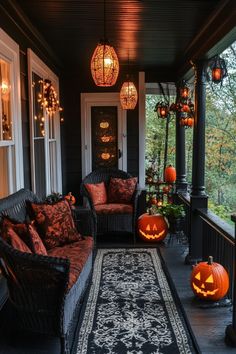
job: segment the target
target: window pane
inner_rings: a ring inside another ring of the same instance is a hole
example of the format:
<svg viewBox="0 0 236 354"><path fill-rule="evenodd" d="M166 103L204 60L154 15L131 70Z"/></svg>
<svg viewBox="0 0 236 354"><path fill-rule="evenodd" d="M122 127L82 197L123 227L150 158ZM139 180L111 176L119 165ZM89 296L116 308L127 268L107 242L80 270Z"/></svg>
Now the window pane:
<svg viewBox="0 0 236 354"><path fill-rule="evenodd" d="M45 118L43 112L43 108L41 107L41 103L39 102L40 98L40 95L42 95L43 86L42 85L42 78L39 77L36 73L32 73L32 77L33 101L33 107L34 127L34 137L44 137L45 133Z"/></svg>
<svg viewBox="0 0 236 354"><path fill-rule="evenodd" d="M1 131L0 140L12 140L12 127L11 106L11 99L10 72L10 64L4 60L0 59L0 75L1 91L0 89L1 105L0 109L1 111Z"/></svg>

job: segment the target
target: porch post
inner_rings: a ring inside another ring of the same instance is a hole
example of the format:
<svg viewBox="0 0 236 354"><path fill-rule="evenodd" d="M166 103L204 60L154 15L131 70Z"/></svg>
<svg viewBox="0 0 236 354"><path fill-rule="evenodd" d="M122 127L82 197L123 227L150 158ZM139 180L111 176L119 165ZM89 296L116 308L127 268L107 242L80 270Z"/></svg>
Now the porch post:
<svg viewBox="0 0 236 354"><path fill-rule="evenodd" d="M190 237L189 254L186 258L186 263L194 263L197 261L202 259L202 223L200 218L195 209L202 208L207 209L207 196L205 192L205 115L206 93L206 89L204 61L200 60L194 64L195 74L195 117L194 121L193 144L192 178L192 188L190 198Z"/></svg>
<svg viewBox="0 0 236 354"><path fill-rule="evenodd" d="M236 275L234 275L234 280L233 297L232 301L233 301L232 320L232 324L231 324L226 327L225 334L225 341L227 345L234 347L236 347ZM236 234L236 214L235 214L231 216L231 220L235 223L235 236ZM234 263L236 259L236 244L234 247Z"/></svg>
<svg viewBox="0 0 236 354"><path fill-rule="evenodd" d="M176 192L185 193L186 193L187 189L186 172L185 150L185 129L184 127L180 125L180 112L177 111L176 114ZM176 85L177 93L178 96L179 89L178 85Z"/></svg>

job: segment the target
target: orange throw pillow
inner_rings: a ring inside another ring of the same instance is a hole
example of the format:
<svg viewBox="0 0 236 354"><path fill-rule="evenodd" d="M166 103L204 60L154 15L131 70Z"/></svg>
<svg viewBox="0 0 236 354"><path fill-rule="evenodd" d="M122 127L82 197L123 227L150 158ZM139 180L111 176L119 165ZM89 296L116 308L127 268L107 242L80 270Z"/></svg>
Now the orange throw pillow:
<svg viewBox="0 0 236 354"><path fill-rule="evenodd" d="M31 207L35 218L36 226L42 238L47 249L49 249L78 241L82 240L82 237L78 232L75 226L70 207L68 201L62 200L53 204L41 204L31 203Z"/></svg>
<svg viewBox="0 0 236 354"><path fill-rule="evenodd" d="M31 222L31 224L25 223L16 223L18 222L12 220L6 216L4 216L2 221L2 225L3 229L7 227L11 227L20 238L28 247L33 253L35 253L43 255L47 255L47 252L43 243L38 233L33 224L35 222Z"/></svg>
<svg viewBox="0 0 236 354"><path fill-rule="evenodd" d="M20 238L11 226L7 226L2 229L2 238L10 245L14 248L22 252L32 253L31 251L21 238Z"/></svg>
<svg viewBox="0 0 236 354"><path fill-rule="evenodd" d="M90 195L94 206L96 205L105 204L107 203L107 194L105 184L104 182L100 182L102 183L92 184L85 184L85 186L88 191Z"/></svg>
<svg viewBox="0 0 236 354"><path fill-rule="evenodd" d="M137 177L133 177L131 178L126 179L116 178L111 178L110 181L108 191L108 199L109 203L122 203L127 204L131 203L132 197L136 188L137 182Z"/></svg>
<svg viewBox="0 0 236 354"><path fill-rule="evenodd" d="M32 223L28 225L28 234L31 241L31 250L34 252L32 253L43 255L47 255L47 252L45 247L38 233L33 224L34 223Z"/></svg>

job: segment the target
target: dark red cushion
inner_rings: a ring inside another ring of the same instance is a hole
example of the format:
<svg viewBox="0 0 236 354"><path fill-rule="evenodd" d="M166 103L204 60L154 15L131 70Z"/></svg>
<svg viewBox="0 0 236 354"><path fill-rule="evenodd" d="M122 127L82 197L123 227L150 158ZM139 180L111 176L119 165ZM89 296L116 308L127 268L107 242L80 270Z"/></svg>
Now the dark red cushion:
<svg viewBox="0 0 236 354"><path fill-rule="evenodd" d="M129 204L128 204L109 203L105 204L95 206L96 213L99 214L132 214L133 210L133 206Z"/></svg>
<svg viewBox="0 0 236 354"><path fill-rule="evenodd" d="M33 253L35 253L43 255L47 255L47 252L43 243L37 231L34 226L34 222L28 223L18 223L15 221L5 216L4 215L2 222L2 228L4 228L8 226L10 226L21 239L28 247Z"/></svg>
<svg viewBox="0 0 236 354"><path fill-rule="evenodd" d="M54 257L67 258L70 260L70 268L69 281L68 288L70 289L77 280L93 248L93 238L89 236L83 238L83 240L61 247L57 247L50 250L48 252L49 255Z"/></svg>
<svg viewBox="0 0 236 354"><path fill-rule="evenodd" d="M17 234L11 226L5 226L2 230L1 234L3 239L10 245L14 248L22 252L32 253L28 246L24 243L24 242Z"/></svg>
<svg viewBox="0 0 236 354"><path fill-rule="evenodd" d="M79 241L83 238L78 232L75 226L71 211L69 204L66 200L62 200L53 204L39 204L31 203L31 207L33 211L36 223L37 228L44 243L47 249L51 249L55 247L62 246L74 242Z"/></svg>
<svg viewBox="0 0 236 354"><path fill-rule="evenodd" d="M110 181L108 191L108 202L111 203L123 203L128 204L132 201L132 197L136 188L137 182L137 177L133 177L131 178L126 179L116 178L111 178Z"/></svg>
<svg viewBox="0 0 236 354"><path fill-rule="evenodd" d="M31 240L31 249L33 252L34 253L43 255L47 255L47 251L36 229L33 224L34 223L32 223L28 225L28 234Z"/></svg>
<svg viewBox="0 0 236 354"><path fill-rule="evenodd" d="M102 183L92 184L85 184L85 186L89 193L93 202L94 206L96 205L103 204L107 203L107 194L105 184L104 182L100 182Z"/></svg>

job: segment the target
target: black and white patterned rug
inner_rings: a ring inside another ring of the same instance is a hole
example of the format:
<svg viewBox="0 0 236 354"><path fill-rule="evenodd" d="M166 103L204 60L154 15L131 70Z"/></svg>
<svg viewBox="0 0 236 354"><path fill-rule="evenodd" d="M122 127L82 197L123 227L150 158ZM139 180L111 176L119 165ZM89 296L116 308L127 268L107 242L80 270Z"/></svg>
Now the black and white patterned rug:
<svg viewBox="0 0 236 354"><path fill-rule="evenodd" d="M152 248L128 249L99 249L95 261L92 282L78 336L77 354L159 354L196 353L183 316L169 285L157 250Z"/></svg>

